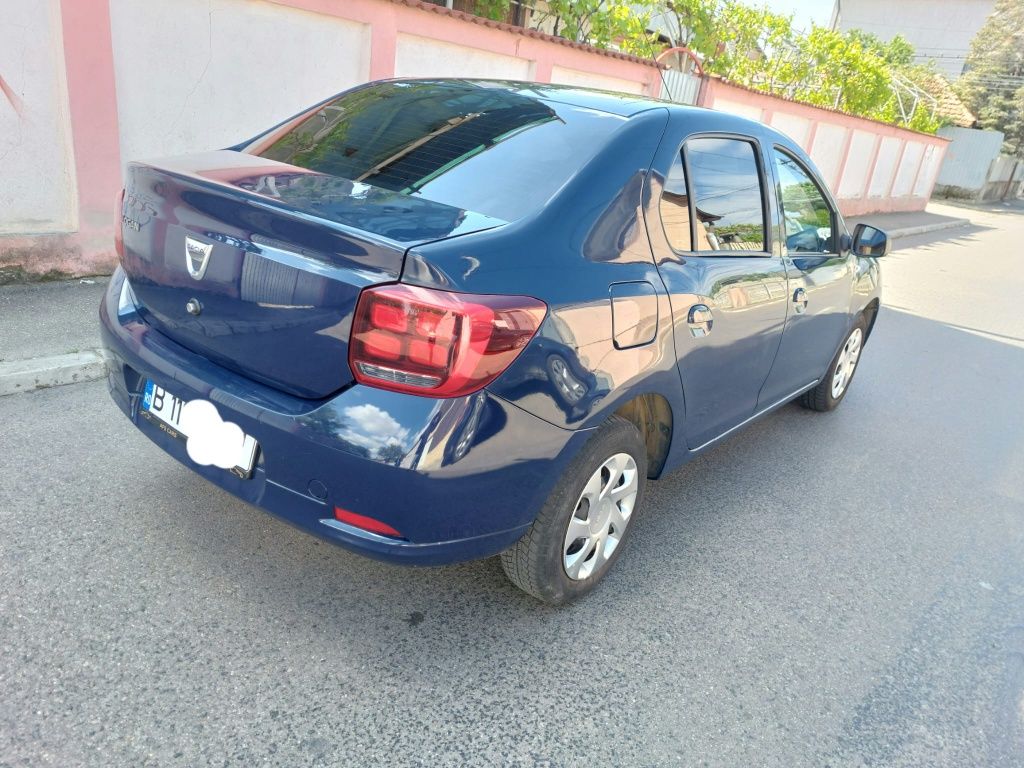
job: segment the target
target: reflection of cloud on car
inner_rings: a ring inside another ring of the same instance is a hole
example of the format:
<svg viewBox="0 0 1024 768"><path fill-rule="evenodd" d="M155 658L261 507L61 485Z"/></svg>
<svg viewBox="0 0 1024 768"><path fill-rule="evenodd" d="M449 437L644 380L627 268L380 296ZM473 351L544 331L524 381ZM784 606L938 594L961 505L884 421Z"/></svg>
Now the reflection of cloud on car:
<svg viewBox="0 0 1024 768"><path fill-rule="evenodd" d="M348 422L338 435L351 444L365 448L371 455L391 445L399 445L405 442L408 436L408 429L403 428L392 416L375 405L368 403L345 408L342 413Z"/></svg>

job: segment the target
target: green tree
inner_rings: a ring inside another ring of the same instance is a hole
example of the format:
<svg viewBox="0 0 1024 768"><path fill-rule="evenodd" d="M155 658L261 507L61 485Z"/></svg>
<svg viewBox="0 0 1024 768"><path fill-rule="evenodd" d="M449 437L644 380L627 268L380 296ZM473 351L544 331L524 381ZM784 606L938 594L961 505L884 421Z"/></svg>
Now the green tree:
<svg viewBox="0 0 1024 768"><path fill-rule="evenodd" d="M717 7L712 17L705 50L705 69L727 79L777 95L921 130L934 132L941 123L914 84L915 80L928 81L921 66L911 64L915 49L901 36L885 42L871 34L858 31L844 33L816 26L806 34L794 30L791 18L731 0Z"/></svg>
<svg viewBox="0 0 1024 768"><path fill-rule="evenodd" d="M797 42L798 58L808 68L795 94L796 98L818 105L873 117L891 95L891 66L882 58L863 46L858 37L815 26L808 34L800 37Z"/></svg>
<svg viewBox="0 0 1024 768"><path fill-rule="evenodd" d="M709 33L704 41L705 68L726 78L745 84L770 90L773 68L780 59L783 51L792 41L794 34L791 17L771 12L764 8L756 8L734 0L729 0L715 9Z"/></svg>
<svg viewBox="0 0 1024 768"><path fill-rule="evenodd" d="M476 15L488 18L497 21L503 21L507 18L511 5L511 0L475 0L473 7L473 11Z"/></svg>
<svg viewBox="0 0 1024 768"><path fill-rule="evenodd" d="M617 0L609 4L607 11L597 18L597 26L606 25L600 36L614 42L622 51L644 58L655 58L663 47L659 42L658 36L651 31L651 16L657 7L657 3L649 2L632 3L621 0Z"/></svg>
<svg viewBox="0 0 1024 768"><path fill-rule="evenodd" d="M650 30L655 15L664 21L673 45L686 46L703 56L704 70L735 82L766 92L934 133L941 121L935 115L935 99L926 96L938 73L913 63L914 47L899 35L885 42L873 34L857 30L843 33L816 26L805 34L794 29L792 18L737 0L548 0L543 9L534 12L534 25L576 42L617 49L643 57L655 57L664 46ZM989 35L1002 35L998 58L1001 73L1022 74L1024 9L1019 0L999 0L996 15L1004 26L1008 17L1015 18L1015 37L990 30ZM1008 113L1016 114L1018 134L1000 126L1015 145L1024 147L1024 125L1021 120L1024 88L1009 96L1007 89L990 87L1005 81L993 81L988 69L981 68L979 57L978 84L990 86L979 100L992 100L989 91L998 90L1005 96L978 112L1003 127ZM477 13L502 19L508 11L510 0L476 0ZM1009 58L1016 69L1004 66Z"/></svg>
<svg viewBox="0 0 1024 768"><path fill-rule="evenodd" d="M954 86L963 102L978 118L979 125L983 128L1001 131L1005 134L1005 151L1024 159L1024 4L1017 0L997 0L994 10L973 40L966 62L967 71Z"/></svg>
<svg viewBox="0 0 1024 768"><path fill-rule="evenodd" d="M658 13L669 23L673 46L682 46L701 51L713 50L714 45L708 45L712 38L720 0L668 0L654 4L653 13Z"/></svg>
<svg viewBox="0 0 1024 768"><path fill-rule="evenodd" d="M647 57L656 54L657 50L654 36L648 31L650 16L655 4L652 0L633 2L626 0L548 0L546 10L537 13L537 27L551 20L553 34L577 42L607 48L615 45L630 53Z"/></svg>
<svg viewBox="0 0 1024 768"><path fill-rule="evenodd" d="M538 24L551 20L553 24L553 34L579 43L598 44L592 29L594 19L597 15L600 27L600 16L607 11L607 0L549 0L545 11L539 13Z"/></svg>
<svg viewBox="0 0 1024 768"><path fill-rule="evenodd" d="M884 41L874 34L855 29L849 31L847 35L851 42L856 42L863 49L882 59L887 63L895 67L905 67L911 65L915 51L913 45L901 35L897 35L888 41Z"/></svg>

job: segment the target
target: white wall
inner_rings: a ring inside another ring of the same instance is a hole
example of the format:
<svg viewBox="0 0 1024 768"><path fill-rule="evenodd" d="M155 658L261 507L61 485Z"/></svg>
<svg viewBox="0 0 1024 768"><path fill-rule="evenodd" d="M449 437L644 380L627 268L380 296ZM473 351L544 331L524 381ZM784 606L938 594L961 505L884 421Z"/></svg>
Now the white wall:
<svg viewBox="0 0 1024 768"><path fill-rule="evenodd" d="M122 161L219 148L245 140L318 101L368 79L370 29L363 24L253 0L111 0L111 19L118 97Z"/></svg>
<svg viewBox="0 0 1024 768"><path fill-rule="evenodd" d="M871 168L871 162L878 137L864 130L854 129L846 165L837 192L837 197L845 199L858 198L862 196L867 180L867 176Z"/></svg>
<svg viewBox="0 0 1024 768"><path fill-rule="evenodd" d="M532 79L533 63L527 60L483 50L406 34L398 34L396 50L395 77L459 77L528 80Z"/></svg>
<svg viewBox="0 0 1024 768"><path fill-rule="evenodd" d="M877 159L869 187L868 196L874 198L881 198L887 195L899 157L900 148L902 143L900 139L893 137L884 137L881 142Z"/></svg>
<svg viewBox="0 0 1024 768"><path fill-rule="evenodd" d="M551 83L554 83L609 90L618 92L642 95L644 87L643 83L594 73L585 72L556 65L552 67Z"/></svg>
<svg viewBox="0 0 1024 768"><path fill-rule="evenodd" d="M999 155L992 164L988 180L990 182L1005 182L1018 177L1014 175L1014 170L1019 168L1020 162L1018 158L1006 155Z"/></svg>
<svg viewBox="0 0 1024 768"><path fill-rule="evenodd" d="M790 137L793 141L806 151L811 127L811 121L805 118L780 112L773 112L770 122L771 126Z"/></svg>
<svg viewBox="0 0 1024 768"><path fill-rule="evenodd" d="M924 145L918 142L908 141L905 146L902 159L894 181L891 193L893 197L902 197L910 194L924 153Z"/></svg>
<svg viewBox="0 0 1024 768"><path fill-rule="evenodd" d="M754 120L760 121L763 114L762 108L752 105L716 97L712 105L714 109L734 114Z"/></svg>
<svg viewBox="0 0 1024 768"><path fill-rule="evenodd" d="M939 160L940 154L938 149L934 146L930 145L925 150L922 160L922 164L912 191L913 196L920 198L926 197L932 188L932 184L939 170Z"/></svg>
<svg viewBox="0 0 1024 768"><path fill-rule="evenodd" d="M0 5L0 75L13 93L17 107L0 91L0 234L26 234L72 231L77 225L77 207L73 149L71 141L60 14L57 0L4 0Z"/></svg>
<svg viewBox="0 0 1024 768"><path fill-rule="evenodd" d="M812 148L810 154L812 159L820 171L824 180L830 187L835 188L841 168L844 147L849 129L842 126L829 123L820 123L817 127Z"/></svg>

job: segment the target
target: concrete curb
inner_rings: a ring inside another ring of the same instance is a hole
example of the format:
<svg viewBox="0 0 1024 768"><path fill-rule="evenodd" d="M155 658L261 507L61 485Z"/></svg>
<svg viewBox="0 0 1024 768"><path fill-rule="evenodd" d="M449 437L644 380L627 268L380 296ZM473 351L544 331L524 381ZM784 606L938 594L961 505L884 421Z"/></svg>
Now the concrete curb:
<svg viewBox="0 0 1024 768"><path fill-rule="evenodd" d="M886 230L889 237L895 240L899 238L966 226L971 224L970 219L964 218L958 218L947 221L908 227L890 230Z"/></svg>
<svg viewBox="0 0 1024 768"><path fill-rule="evenodd" d="M9 395L39 389L94 380L105 376L105 363L102 349L93 349L58 355L5 362L0 362L0 396Z"/></svg>

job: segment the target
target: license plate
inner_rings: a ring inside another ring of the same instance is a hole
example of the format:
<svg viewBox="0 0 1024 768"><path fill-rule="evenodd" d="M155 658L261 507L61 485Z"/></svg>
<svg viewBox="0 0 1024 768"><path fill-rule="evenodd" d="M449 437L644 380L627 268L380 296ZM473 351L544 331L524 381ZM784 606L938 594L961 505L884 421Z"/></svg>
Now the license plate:
<svg viewBox="0 0 1024 768"><path fill-rule="evenodd" d="M185 443L190 457L202 465L214 465L226 469L238 477L247 478L251 476L259 446L254 438L242 432L236 425L221 421L214 406L207 401L185 401L149 380L147 380L139 414L173 438ZM200 408L191 405L192 410L202 410L203 420L181 418L189 402L205 404ZM202 428L196 429L198 423Z"/></svg>

